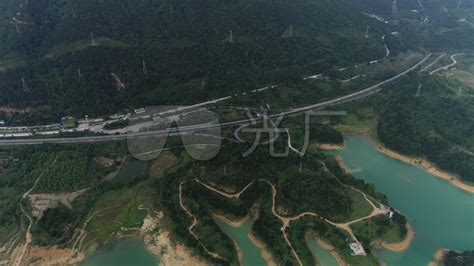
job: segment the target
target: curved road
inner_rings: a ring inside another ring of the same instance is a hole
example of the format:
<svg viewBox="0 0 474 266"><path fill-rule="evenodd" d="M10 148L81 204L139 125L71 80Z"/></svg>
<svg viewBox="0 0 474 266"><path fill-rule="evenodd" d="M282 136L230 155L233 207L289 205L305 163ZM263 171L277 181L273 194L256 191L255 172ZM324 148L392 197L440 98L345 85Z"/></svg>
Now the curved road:
<svg viewBox="0 0 474 266"><path fill-rule="evenodd" d="M179 129L173 128L163 130L131 133L127 134L117 135L93 136L81 137L55 138L23 139L4 139L0 140L0 146L17 145L35 145L48 143L53 144L78 143L86 143L135 139L141 139L146 138L149 136L159 137L174 136L192 133L197 131L220 127L235 126L252 123L251 119L243 119L241 120L234 121L212 124L207 123L207 124L187 126L180 127ZM422 64L433 54L429 53L415 65L396 75L381 82L367 88L347 95L323 102L294 109L281 113L270 115L269 118L274 118L301 113L315 109L320 109L355 100L368 96L380 90L380 87L404 76L420 66ZM261 122L264 118L256 118L257 122Z"/></svg>
<svg viewBox="0 0 474 266"><path fill-rule="evenodd" d="M36 179L32 187L22 195L22 197L19 202L20 208L23 213L27 218L29 222L26 233L25 238L25 243L23 247L22 248L20 255L16 258L13 265L18 266L22 265L23 259L28 250L33 238L31 231L33 225L33 221L32 217L28 214L24 207L23 208L22 200L27 198L30 193L34 190L41 178L56 162L58 158L56 157L52 163L48 167L44 169L41 173Z"/></svg>
<svg viewBox="0 0 474 266"><path fill-rule="evenodd" d="M455 54L450 57L452 61L452 63L448 65L444 66L430 72L429 74L432 75L440 71L449 69L451 67L457 64L457 62L456 57L458 56L465 55L462 53L458 53L460 54Z"/></svg>
<svg viewBox="0 0 474 266"><path fill-rule="evenodd" d="M284 238L287 244L290 248L299 265L304 265L292 245L287 235L287 230L290 226L290 222L294 221L306 216L310 216L317 217L322 220L348 233L352 239L358 243L360 243L353 232L352 228L349 226L355 223L372 218L372 217L385 214L382 210L373 203L363 191L359 191L364 197L366 201L370 204L373 209L371 213L367 216L358 218L348 222L343 223L339 223L333 222L327 219L316 213L312 212L305 212L293 217L286 217L279 214L276 207L276 202L277 190L274 184L264 179L255 180L251 182L239 192L234 194L227 193L222 191L203 182L196 178L195 181L206 188L224 197L233 199L237 199L252 185L257 182L263 182L268 184L272 189L272 211L273 215L277 218L283 223L283 227L281 229ZM197 223L196 219L192 226L193 226Z"/></svg>
<svg viewBox="0 0 474 266"><path fill-rule="evenodd" d="M424 68L419 71L422 72L423 72L427 70L433 66L441 60L441 59L447 54L444 52L442 53L432 62L428 65L424 67Z"/></svg>
<svg viewBox="0 0 474 266"><path fill-rule="evenodd" d="M198 220L185 205L182 197L183 185L187 181L182 181L179 186L179 202L180 206L185 213L193 219L192 223L188 228L189 233L194 237L196 241L198 241L205 251L212 257L227 261L218 254L211 251L207 249L207 247L200 240L198 236L194 231L194 227L198 224Z"/></svg>

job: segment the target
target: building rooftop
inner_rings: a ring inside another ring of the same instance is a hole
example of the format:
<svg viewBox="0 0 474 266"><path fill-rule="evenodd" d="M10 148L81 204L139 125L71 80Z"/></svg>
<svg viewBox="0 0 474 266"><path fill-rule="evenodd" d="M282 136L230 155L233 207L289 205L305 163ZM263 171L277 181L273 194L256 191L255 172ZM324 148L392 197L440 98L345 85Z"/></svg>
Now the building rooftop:
<svg viewBox="0 0 474 266"><path fill-rule="evenodd" d="M352 251L352 255L359 256L366 256L366 253L361 243L357 241L350 243L350 248Z"/></svg>

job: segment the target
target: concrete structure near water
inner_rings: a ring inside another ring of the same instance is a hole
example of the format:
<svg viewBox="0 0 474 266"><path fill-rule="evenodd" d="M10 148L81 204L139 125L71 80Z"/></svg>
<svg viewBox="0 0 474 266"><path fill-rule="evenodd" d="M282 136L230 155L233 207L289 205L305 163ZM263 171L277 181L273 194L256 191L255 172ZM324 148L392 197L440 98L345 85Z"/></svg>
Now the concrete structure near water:
<svg viewBox="0 0 474 266"><path fill-rule="evenodd" d="M366 253L361 243L357 241L350 243L350 248L352 251L352 255L357 256L366 256Z"/></svg>

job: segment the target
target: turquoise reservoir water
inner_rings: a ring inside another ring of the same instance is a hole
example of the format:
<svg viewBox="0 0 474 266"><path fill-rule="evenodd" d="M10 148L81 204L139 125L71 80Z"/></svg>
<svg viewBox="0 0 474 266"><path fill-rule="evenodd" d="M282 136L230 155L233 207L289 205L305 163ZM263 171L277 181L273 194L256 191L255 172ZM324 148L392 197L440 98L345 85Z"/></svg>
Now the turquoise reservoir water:
<svg viewBox="0 0 474 266"><path fill-rule="evenodd" d="M377 151L370 140L361 136L346 136L346 150L330 152L341 157L353 175L375 185L377 190L387 195L392 206L401 211L407 218L410 225L414 228L415 238L410 246L406 251L399 253L388 251L380 252L379 257L389 265L426 265L432 258L437 249L444 248L459 250L474 249L474 196L455 187L446 181L432 175L420 167L401 162L388 157Z"/></svg>
<svg viewBox="0 0 474 266"><path fill-rule="evenodd" d="M261 252L252 242L248 237L248 234L251 227L250 223L245 223L241 226L237 228L220 221L217 222L224 232L225 232L233 239L237 242L237 244L242 252L243 258L243 266L256 266L267 265L265 261L261 256ZM336 259L326 250L319 246L315 240L308 241L308 245L314 256L315 256L322 266L337 266L338 264Z"/></svg>
<svg viewBox="0 0 474 266"><path fill-rule="evenodd" d="M105 247L95 252L82 263L81 262L81 266L118 266L116 265L125 266L155 266L159 265L158 260L153 257L146 249L142 240L138 239L131 239L133 240L117 241Z"/></svg>
<svg viewBox="0 0 474 266"><path fill-rule="evenodd" d="M308 245L311 251L316 258L320 265L325 266L337 266L339 265L337 261L334 256L331 255L330 252L324 249L320 246L319 246L315 240L308 240Z"/></svg>
<svg viewBox="0 0 474 266"><path fill-rule="evenodd" d="M266 264L265 260L262 258L260 250L254 245L248 237L248 234L250 230L251 225L248 223L244 223L241 227L237 228L231 226L225 223L219 221L217 222L224 232L226 232L232 239L236 241L242 253L243 259L243 265L246 266L267 265Z"/></svg>
<svg viewBox="0 0 474 266"><path fill-rule="evenodd" d="M377 255L389 265L395 265L426 266L438 249L443 248L462 250L474 249L474 195L458 189L447 182L430 174L422 168L401 162L386 156L376 150L372 142L363 136L346 136L346 149L342 151L329 152L343 158L345 163L354 176L375 185L377 190L387 195L392 206L399 210L407 216L408 221L415 231L415 237L409 248L403 252L383 251ZM98 251L81 264L87 266L132 265L144 265L149 266L158 265L158 261L150 254L146 250L141 240L129 240L122 242L117 242L102 250ZM260 250L248 239L247 235L251 225L247 223L239 228L234 228L224 223L219 223L222 229L235 240L242 251L244 265L267 265L260 254ZM309 246L313 253L324 266L338 265L328 251L324 250L311 240Z"/></svg>

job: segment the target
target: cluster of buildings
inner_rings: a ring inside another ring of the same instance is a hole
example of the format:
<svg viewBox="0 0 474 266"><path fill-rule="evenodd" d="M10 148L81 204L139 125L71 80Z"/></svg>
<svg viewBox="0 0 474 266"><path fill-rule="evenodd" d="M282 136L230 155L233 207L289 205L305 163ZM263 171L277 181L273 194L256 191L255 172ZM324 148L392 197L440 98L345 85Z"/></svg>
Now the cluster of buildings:
<svg viewBox="0 0 474 266"><path fill-rule="evenodd" d="M0 137L24 137L31 136L39 132L46 134L44 135L58 134L62 127L60 123L38 126L29 126L31 127L25 126L13 127L5 126L5 122L4 121L0 121Z"/></svg>
<svg viewBox="0 0 474 266"><path fill-rule="evenodd" d="M131 113L126 114L120 113L111 115L106 118L95 118L93 119L86 115L82 118L77 120L73 117L67 116L60 119L59 123L49 124L50 125L30 126L19 126L15 127L11 126L7 126L5 120L0 120L0 138L17 137L28 137L38 135L51 135L58 134L62 132L80 132L84 131L101 132L106 124L129 119L133 120L152 119L154 124L160 124L163 119L159 116L147 115L145 108L137 108ZM135 115L133 118L131 114Z"/></svg>
<svg viewBox="0 0 474 266"><path fill-rule="evenodd" d="M85 131L90 130L90 125L101 125L98 127L102 128L103 124L105 123L105 119L90 119L86 115L84 119L77 120L73 117L68 116L61 118L59 123L49 124L50 125L28 126L7 126L4 120L0 120L0 137L28 137L38 135L51 135L58 134L62 132L66 132ZM115 119L120 119L117 114Z"/></svg>

